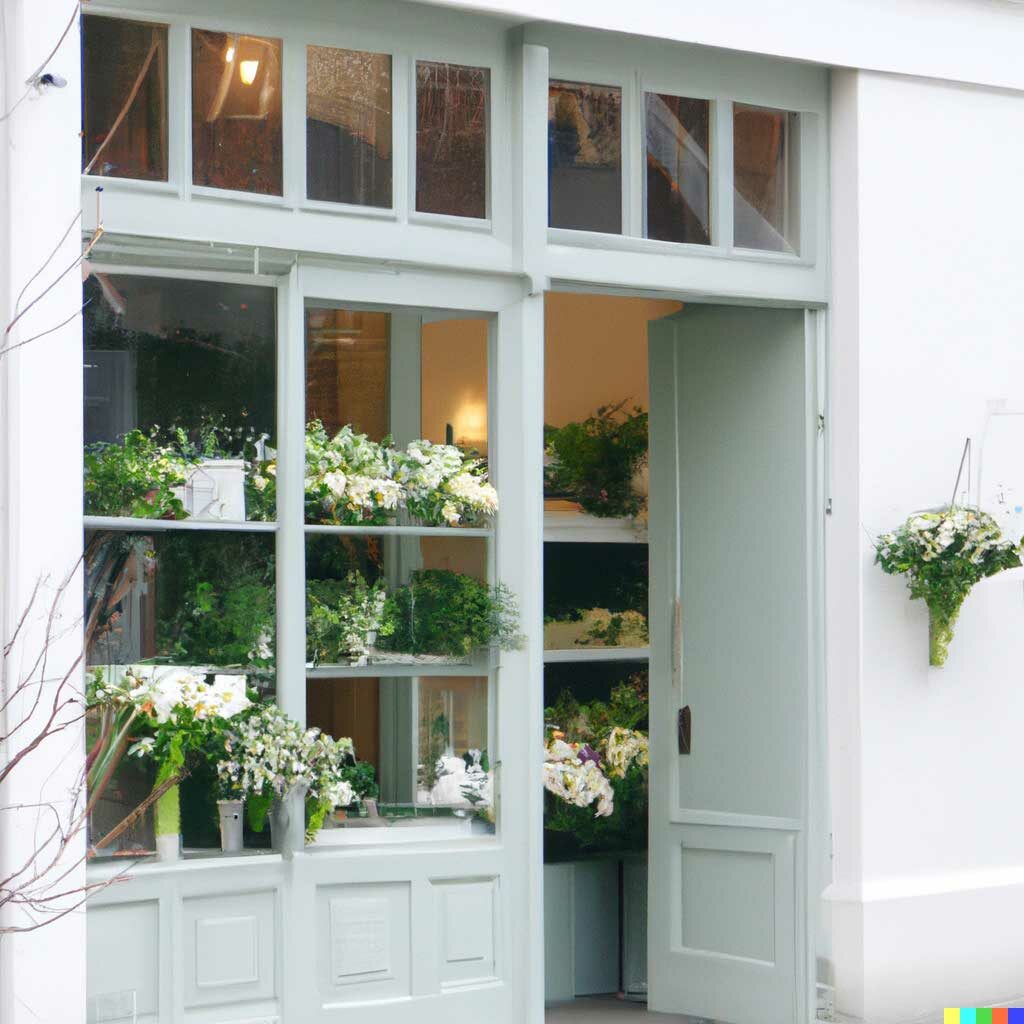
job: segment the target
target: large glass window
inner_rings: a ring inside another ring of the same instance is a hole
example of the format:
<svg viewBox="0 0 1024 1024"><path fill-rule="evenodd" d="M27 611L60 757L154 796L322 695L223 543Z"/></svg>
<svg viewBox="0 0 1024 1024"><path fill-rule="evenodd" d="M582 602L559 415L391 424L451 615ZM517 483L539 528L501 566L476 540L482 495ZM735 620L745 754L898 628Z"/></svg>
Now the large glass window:
<svg viewBox="0 0 1024 1024"><path fill-rule="evenodd" d="M250 35L192 29L192 137L193 181L195 185L278 196L282 195L282 91L281 40Z"/></svg>
<svg viewBox="0 0 1024 1024"><path fill-rule="evenodd" d="M275 292L266 287L102 273L90 276L85 286L85 510L90 516L219 521L274 520L274 489L252 469L273 448L276 429L275 392Z"/></svg>
<svg viewBox="0 0 1024 1024"><path fill-rule="evenodd" d="M796 155L799 122L798 115L784 111L741 104L734 104L734 242L739 247L793 253L798 248L798 161Z"/></svg>
<svg viewBox="0 0 1024 1024"><path fill-rule="evenodd" d="M708 100L686 98L649 92L645 96L646 165L646 237L682 243L710 244L711 239L710 216L710 104Z"/></svg>
<svg viewBox="0 0 1024 1024"><path fill-rule="evenodd" d="M484 68L418 60L416 67L416 211L482 219L487 217L489 71Z"/></svg>
<svg viewBox="0 0 1024 1024"><path fill-rule="evenodd" d="M373 810L392 826L417 823L458 831L488 827L494 816L491 718L493 653L516 629L517 611L491 572L491 534L496 495L488 481L488 321L475 319L426 322L413 311L383 311L310 305L306 312L306 657L308 722L336 735L352 737L360 761L373 773L378 800ZM381 822L347 814L334 824L350 830Z"/></svg>
<svg viewBox="0 0 1024 1024"><path fill-rule="evenodd" d="M306 117L307 195L310 199L378 207L390 207L392 202L392 93L391 60L390 55L310 45L307 49L307 112Z"/></svg>
<svg viewBox="0 0 1024 1024"><path fill-rule="evenodd" d="M82 173L113 177L165 181L168 175L167 25L87 15L82 17Z"/></svg>
<svg viewBox="0 0 1024 1024"><path fill-rule="evenodd" d="M549 169L549 226L617 234L622 232L622 141L622 90L617 87L551 80L549 87L548 125Z"/></svg>

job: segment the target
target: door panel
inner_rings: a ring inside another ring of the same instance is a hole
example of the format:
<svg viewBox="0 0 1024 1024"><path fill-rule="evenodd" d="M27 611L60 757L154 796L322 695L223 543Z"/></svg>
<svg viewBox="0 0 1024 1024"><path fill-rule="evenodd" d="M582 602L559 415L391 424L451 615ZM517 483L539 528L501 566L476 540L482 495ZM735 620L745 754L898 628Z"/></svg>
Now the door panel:
<svg viewBox="0 0 1024 1024"><path fill-rule="evenodd" d="M651 886L649 932L651 1009L746 1024L792 1024L800 1004L802 927L797 869L801 854L806 756L808 661L808 470L811 421L803 311L691 305L650 327L652 590L651 594L652 700ZM682 706L690 712L690 753L681 754L677 720Z"/></svg>

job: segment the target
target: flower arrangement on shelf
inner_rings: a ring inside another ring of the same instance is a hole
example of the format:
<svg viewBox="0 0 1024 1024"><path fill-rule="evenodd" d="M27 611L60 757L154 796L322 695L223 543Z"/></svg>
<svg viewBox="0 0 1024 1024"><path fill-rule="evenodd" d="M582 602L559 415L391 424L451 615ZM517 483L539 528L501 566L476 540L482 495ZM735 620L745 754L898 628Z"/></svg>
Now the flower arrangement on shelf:
<svg viewBox="0 0 1024 1024"><path fill-rule="evenodd" d="M421 770L416 804L471 810L490 820L493 801L493 776L487 751L474 748L459 756L453 753L441 753L428 772L425 765Z"/></svg>
<svg viewBox="0 0 1024 1024"><path fill-rule="evenodd" d="M101 516L124 516L155 519L182 519L187 515L178 491L185 484L194 461L185 457L172 446L158 442L158 428L147 435L137 429L126 432L119 443L97 443L87 447L84 456L84 474L85 514Z"/></svg>
<svg viewBox="0 0 1024 1024"><path fill-rule="evenodd" d="M503 650L517 649L523 641L518 631L518 605L509 588L502 584L492 586L469 575L441 569L425 569L412 573L409 583L396 589L386 600L384 612L387 629L379 637L381 650L407 655L452 658L466 658L476 649L494 647Z"/></svg>
<svg viewBox="0 0 1024 1024"><path fill-rule="evenodd" d="M880 536L875 543L876 562L889 575L905 575L912 599L924 599L929 611L929 664L940 668L946 661L956 622L964 601L976 583L1004 570L1021 566L1021 542L1003 538L999 526L991 516L975 508L953 505L937 511L917 513L909 517L898 529Z"/></svg>
<svg viewBox="0 0 1024 1024"><path fill-rule="evenodd" d="M635 478L646 462L648 454L648 414L638 407L626 412L627 400L598 408L592 417L560 427L545 426L545 487L551 497L565 495L579 504L585 512L598 517L635 517L645 509L646 498L636 490Z"/></svg>
<svg viewBox="0 0 1024 1024"><path fill-rule="evenodd" d="M488 482L485 462L452 445L438 445L422 439L411 442L404 450L391 445L389 439L376 443L347 424L332 437L318 420L310 422L306 430L305 504L307 522L331 525L388 525L404 510L426 526L451 526L479 523L498 510L497 492ZM254 488L270 502L276 485L276 456L252 464L252 479Z"/></svg>
<svg viewBox="0 0 1024 1024"><path fill-rule="evenodd" d="M254 831L262 833L271 807L299 787L304 793L306 842L312 842L331 810L338 806L347 807L357 800L376 794L376 789L371 766L358 764L351 738L334 739L315 728L304 729L274 704L263 704L225 734L224 755L216 766L223 798L245 800L248 821Z"/></svg>
<svg viewBox="0 0 1024 1024"><path fill-rule="evenodd" d="M548 795L545 804L546 853L549 859L574 858L582 853L643 851L647 845L648 733L642 728L648 715L647 672L640 672L614 687L607 701L596 700L581 704L568 690L562 692L553 707L546 708L547 732L542 780Z"/></svg>
<svg viewBox="0 0 1024 1024"><path fill-rule="evenodd" d="M394 622L385 615L387 596L383 581L378 579L370 585L361 573L351 570L344 580L308 580L306 587L306 629L307 661L312 665L351 662L365 664L368 653L379 637L388 637L394 630Z"/></svg>
<svg viewBox="0 0 1024 1024"><path fill-rule="evenodd" d="M273 519L273 505L256 500L257 492L250 482L250 468L265 450L266 434L258 436L242 427L231 428L222 419L207 419L192 431L180 425L165 430L155 425L148 434L136 429L127 432L116 442L100 442L87 446L84 459L85 514L89 515L178 520L196 516L207 519L245 519L246 504L263 505L257 518Z"/></svg>
<svg viewBox="0 0 1024 1024"><path fill-rule="evenodd" d="M250 707L245 675L211 674L204 668L146 666L94 670L87 693L87 705L101 717L111 717L120 724L113 734L101 729L100 737L109 736L109 740L99 742L89 754L89 786L96 786L102 776L110 777L123 756L151 758L157 766L155 786L151 797L155 805L155 829L159 853L169 859L177 856L181 826L179 782L187 775L192 761L208 756L211 749L215 749L228 722ZM92 844L97 849L111 840L110 835Z"/></svg>
<svg viewBox="0 0 1024 1024"><path fill-rule="evenodd" d="M335 739L314 728L306 730L273 704L256 703L246 690L245 676L210 675L200 668L142 666L94 671L90 681L89 706L100 718L113 720L117 727L103 730L89 756L89 790L110 780L123 756L152 760L157 769L153 793L114 832L154 803L158 854L169 859L180 854L180 784L204 762L212 771L220 801L244 801L252 829L262 831L271 808L299 785L304 791L306 839L311 842L331 810L377 794L373 766L357 762L351 739ZM112 832L93 843L94 852L117 837ZM241 849L240 825L237 845L224 849Z"/></svg>

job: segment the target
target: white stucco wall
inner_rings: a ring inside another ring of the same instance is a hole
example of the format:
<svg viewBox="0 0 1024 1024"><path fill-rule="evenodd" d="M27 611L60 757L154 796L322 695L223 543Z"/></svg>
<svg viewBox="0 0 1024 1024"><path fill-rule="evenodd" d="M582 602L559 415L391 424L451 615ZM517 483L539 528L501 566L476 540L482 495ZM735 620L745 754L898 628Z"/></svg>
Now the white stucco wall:
<svg viewBox="0 0 1024 1024"><path fill-rule="evenodd" d="M836 881L831 893L839 1009L874 1023L913 1020L943 1007L1021 1003L1024 984L1024 820L1019 813L1021 781L1019 733L1024 720L1024 599L1020 578L986 581L967 600L945 668L928 668L927 614L922 602L910 602L903 583L874 567L870 536L894 526L910 512L949 501L965 436L980 442L990 401L1004 399L1024 407L1024 291L1019 287L1024 208L1017 200L1024 172L1024 96L1009 92L869 73L839 72L834 76L833 175L834 331L833 514L829 529L830 720Z"/></svg>
<svg viewBox="0 0 1024 1024"><path fill-rule="evenodd" d="M14 326L5 343L25 344L0 360L0 632L6 642L38 582L39 597L18 644L5 666L9 682L30 668L39 652L50 607L58 613L40 706L46 710L55 684L73 665L81 650L81 573L76 575L60 605L54 605L57 588L76 568L81 552L81 418L61 414L80 407L82 383L81 334L81 271L73 265L81 250L79 226L72 223L80 207L80 150L79 35L74 23L47 68L68 80L65 88L26 89L26 82L56 45L77 7L69 0L1 0L0 11L0 116L24 99L0 124L0 346L19 296L36 271L42 271L21 297L21 311L48 289L47 294ZM77 1024L85 1019L85 911L80 909L32 933L0 936L0 1020L5 1024ZM26 864L54 819L30 806L15 812L10 807L51 801L66 823L70 794L83 764L83 742L77 727L43 742L0 789L0 845L0 879ZM67 872L48 894L72 893L85 883L83 834L77 835L64 862ZM25 926L25 916L10 907L0 914L0 925ZM27 727L10 744L12 754L34 732ZM51 907L56 910L70 905L58 899Z"/></svg>

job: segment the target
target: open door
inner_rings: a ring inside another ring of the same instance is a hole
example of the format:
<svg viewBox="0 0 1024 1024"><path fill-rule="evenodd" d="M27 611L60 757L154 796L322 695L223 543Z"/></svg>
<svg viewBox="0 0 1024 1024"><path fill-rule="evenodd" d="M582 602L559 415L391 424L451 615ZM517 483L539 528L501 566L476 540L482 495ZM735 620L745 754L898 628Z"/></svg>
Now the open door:
<svg viewBox="0 0 1024 1024"><path fill-rule="evenodd" d="M651 446L651 803L649 917L649 1009L744 1024L793 1024L803 1010L804 946L803 873L809 659L809 558L808 471L813 432L804 311L693 305L650 326Z"/></svg>

